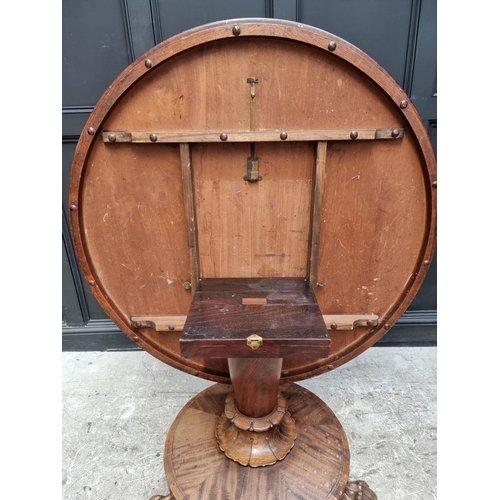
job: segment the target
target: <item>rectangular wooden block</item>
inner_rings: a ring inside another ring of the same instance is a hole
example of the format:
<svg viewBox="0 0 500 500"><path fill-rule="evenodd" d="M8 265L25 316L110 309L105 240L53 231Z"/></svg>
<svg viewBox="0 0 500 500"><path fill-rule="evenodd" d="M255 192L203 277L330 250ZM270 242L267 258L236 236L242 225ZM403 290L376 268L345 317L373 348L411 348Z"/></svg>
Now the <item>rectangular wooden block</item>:
<svg viewBox="0 0 500 500"><path fill-rule="evenodd" d="M316 358L327 357L330 352L330 338L310 283L306 278L207 278L199 281L180 341L181 355L187 358L246 358L251 357L282 358ZM262 336L262 345L255 350L247 345L247 338L252 335Z"/></svg>

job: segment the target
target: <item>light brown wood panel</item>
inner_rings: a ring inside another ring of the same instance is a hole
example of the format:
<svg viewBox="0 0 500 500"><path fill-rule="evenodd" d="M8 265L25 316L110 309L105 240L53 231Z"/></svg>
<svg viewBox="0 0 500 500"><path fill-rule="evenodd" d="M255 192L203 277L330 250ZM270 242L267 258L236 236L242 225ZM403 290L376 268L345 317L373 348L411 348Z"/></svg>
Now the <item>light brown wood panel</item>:
<svg viewBox="0 0 500 500"><path fill-rule="evenodd" d="M90 155L82 188L82 221L88 253L100 285L114 304L127 316L147 314L187 314L191 301L191 293L183 288L182 283L190 279L188 244L182 189L181 172L178 146L163 145L153 148L142 145L124 145L118 149L102 144L96 144Z"/></svg>
<svg viewBox="0 0 500 500"><path fill-rule="evenodd" d="M259 81L255 86L255 129L278 130L382 128L396 128L400 122L386 110L388 100L377 87L351 66L327 52L286 40L263 37L222 40L181 53L167 63L156 66L129 90L106 123L104 130L165 131L225 131L250 129L250 84L246 81L248 77L257 77Z"/></svg>
<svg viewBox="0 0 500 500"><path fill-rule="evenodd" d="M401 292L411 279L420 254L427 229L427 196L420 161L409 133L403 141L387 143L331 143L328 148L323 206L323 214L318 274L318 280L326 285L317 290L317 299L323 314L373 313L383 317L401 297Z"/></svg>
<svg viewBox="0 0 500 500"><path fill-rule="evenodd" d="M180 286L189 276L189 255L178 145L102 143L103 131L170 132L185 141L187 132L228 134L226 142L196 145L193 159L196 205L205 210L206 220L198 220L204 243L200 243L201 274L217 276L305 276L307 269L307 239L309 235L312 168L314 164L314 143L293 142L302 134L328 130L360 130L358 139L329 143L327 156L318 263L318 281L327 284L316 290L322 314L379 314L381 325L346 331L331 331L332 354L326 359L285 360L282 377L288 381L312 377L347 362L375 343L395 323L414 298L431 262L436 240L436 163L429 137L411 100L390 76L363 52L334 35L295 23L270 19L238 20L239 29L234 31L232 23L220 22L186 32L158 45L135 61L106 90L90 116L76 148L69 187L69 213L74 246L86 281L105 312L133 341L159 359L189 373L217 381L229 381L225 360L182 359L179 354L179 333L131 327L130 316L186 315L192 295ZM244 132L250 130L250 76L255 78L254 124L257 132L289 133L286 140L256 144L263 180L252 185L243 182L250 144L231 144L231 131ZM404 128L403 138L363 142L361 129ZM287 207L287 221L278 220L277 207ZM167 279L152 282L151 269ZM251 242L238 245L242 234ZM217 202L215 191L225 194ZM245 193L251 204L238 197Z"/></svg>
<svg viewBox="0 0 500 500"><path fill-rule="evenodd" d="M306 277L311 203L312 177L314 158L314 143L271 144L259 143L254 147L263 181L251 183L242 180L246 172L247 158L250 154L250 146L245 144L200 144L192 146L192 160L194 173L201 275L205 278L222 277Z"/></svg>

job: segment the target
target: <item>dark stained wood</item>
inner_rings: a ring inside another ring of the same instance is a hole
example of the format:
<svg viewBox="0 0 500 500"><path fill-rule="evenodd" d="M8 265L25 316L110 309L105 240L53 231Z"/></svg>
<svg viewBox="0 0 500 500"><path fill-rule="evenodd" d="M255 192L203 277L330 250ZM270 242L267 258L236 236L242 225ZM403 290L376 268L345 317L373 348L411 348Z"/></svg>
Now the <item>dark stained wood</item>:
<svg viewBox="0 0 500 500"><path fill-rule="evenodd" d="M191 161L199 236L200 275L206 277L301 277L307 275L314 157L314 143L295 141L296 135L328 130L358 131L358 139L329 143L326 158L318 268L317 298L322 315L376 315L381 319L376 326L363 326L351 331L330 331L331 345L328 358L284 359L282 376L289 381L313 377L349 361L379 340L406 310L423 281L436 244L436 162L427 132L411 100L388 74L368 56L344 40L323 31L286 21L239 19L240 36L234 37L231 23L222 22L192 30L166 41L140 57L115 80L98 102L85 127L75 153L69 188L70 221L74 246L85 278L103 310L136 344L173 367L216 381L229 381L227 362L217 358L181 358L178 331L166 334L151 328L133 328L131 316L186 316L189 310L192 294L181 286L191 275L179 146L158 143L142 144L102 143L103 131L148 131L160 133L228 134L225 143L193 144ZM249 77L256 77L255 131L281 138L279 142L256 142L262 181L249 185L243 181L250 144L231 142L231 133L249 129ZM397 140L359 141L363 129L404 129L404 136ZM329 42L336 42L335 51L328 51Z"/></svg>
<svg viewBox="0 0 500 500"><path fill-rule="evenodd" d="M226 279L212 278L199 281L180 341L182 357L223 358L266 358L303 357L305 352L312 357L328 356L330 349L330 339L313 291L308 280L304 278L232 278ZM263 338L263 345L257 349L251 349L247 344L247 337L255 334ZM266 298L266 304L243 304L243 298Z"/></svg>
<svg viewBox="0 0 500 500"><path fill-rule="evenodd" d="M224 409L224 401L232 387L218 384L202 392L188 403L179 414L171 427L166 441L164 458L167 482L175 498L189 500L209 499L214 500L240 499L307 500L329 500L342 497L348 483L349 467L349 449L345 433L331 409L314 394L297 385L283 385L281 389L288 402L288 407L297 428L297 438L294 446L284 460L269 467L244 467L228 459L219 449L214 433L208 430L215 427Z"/></svg>
<svg viewBox="0 0 500 500"><path fill-rule="evenodd" d="M262 417L270 414L275 409L281 373L282 359L278 358L249 359L241 358L230 358L228 361L229 370L234 393L234 402L237 409L244 415L250 417Z"/></svg>
<svg viewBox="0 0 500 500"><path fill-rule="evenodd" d="M297 436L295 423L287 409L287 401L279 391L282 358L263 358L259 359L229 358L228 363L233 390L226 398L224 411L217 424L216 437L220 448L228 458L244 466L261 467L272 465L285 458L293 447Z"/></svg>

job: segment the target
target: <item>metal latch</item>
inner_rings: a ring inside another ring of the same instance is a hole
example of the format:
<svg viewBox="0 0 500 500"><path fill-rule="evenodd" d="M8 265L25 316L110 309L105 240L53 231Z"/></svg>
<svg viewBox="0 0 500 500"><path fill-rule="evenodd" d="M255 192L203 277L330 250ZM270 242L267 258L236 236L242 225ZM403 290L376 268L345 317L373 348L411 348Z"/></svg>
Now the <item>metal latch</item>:
<svg viewBox="0 0 500 500"><path fill-rule="evenodd" d="M262 176L259 175L259 169L258 158L253 156L249 156L247 160L247 175L242 178L246 181L253 182L262 180Z"/></svg>
<svg viewBox="0 0 500 500"><path fill-rule="evenodd" d="M251 349L255 350L262 346L263 342L263 338L258 335L254 334L247 337L247 344Z"/></svg>

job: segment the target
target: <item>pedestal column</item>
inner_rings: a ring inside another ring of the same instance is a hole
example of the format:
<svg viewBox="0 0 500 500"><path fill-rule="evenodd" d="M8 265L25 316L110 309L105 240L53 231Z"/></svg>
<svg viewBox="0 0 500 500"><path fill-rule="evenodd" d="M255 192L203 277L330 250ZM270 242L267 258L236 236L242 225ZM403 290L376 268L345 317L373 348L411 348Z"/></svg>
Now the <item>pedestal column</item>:
<svg viewBox="0 0 500 500"><path fill-rule="evenodd" d="M224 411L216 425L216 435L219 446L227 457L244 466L257 467L271 465L285 458L293 447L297 435L294 421L287 409L287 401L279 391L280 376L283 358L229 358L228 361L233 390L226 398Z"/></svg>

